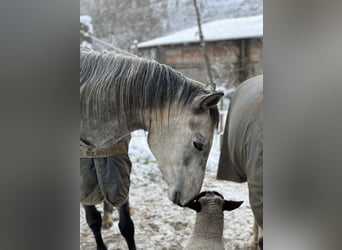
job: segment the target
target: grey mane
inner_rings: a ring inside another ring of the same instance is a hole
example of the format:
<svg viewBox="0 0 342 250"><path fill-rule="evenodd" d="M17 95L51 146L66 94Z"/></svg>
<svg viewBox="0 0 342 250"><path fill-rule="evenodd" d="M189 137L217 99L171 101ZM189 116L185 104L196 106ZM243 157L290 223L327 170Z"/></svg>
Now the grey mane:
<svg viewBox="0 0 342 250"><path fill-rule="evenodd" d="M162 112L165 108L170 109L170 106L176 104L182 110L190 107L195 97L200 95L209 93L201 83L190 80L168 66L149 60L143 59L138 57L121 55L111 52L98 52L87 50L81 50L80 59L80 82L82 89L80 97L81 107L81 114L88 117L92 117L101 122L108 121L116 114L120 114L120 122L125 122L131 120L138 115L144 115L144 112ZM212 108L210 112L213 122L217 125L219 116L217 108ZM141 114L132 114L136 110L140 110Z"/></svg>

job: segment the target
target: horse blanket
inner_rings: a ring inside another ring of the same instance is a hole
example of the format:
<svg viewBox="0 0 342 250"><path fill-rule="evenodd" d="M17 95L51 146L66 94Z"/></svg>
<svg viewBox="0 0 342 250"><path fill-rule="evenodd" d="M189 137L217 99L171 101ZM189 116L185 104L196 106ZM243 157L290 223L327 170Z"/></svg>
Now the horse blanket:
<svg viewBox="0 0 342 250"><path fill-rule="evenodd" d="M250 204L256 220L259 226L263 227L263 145L263 76L257 76L246 81L238 87L232 97L227 117L223 138L223 142L219 162L217 178L237 182L248 182Z"/></svg>
<svg viewBox="0 0 342 250"><path fill-rule="evenodd" d="M128 148L131 136L128 136L113 147L109 149L93 149L85 150L84 147L80 146L81 153L80 160L80 174L81 178L80 183L80 187L81 195L80 202L85 205L96 205L104 200L116 207L122 206L128 199L129 188L130 184L131 162L128 156Z"/></svg>

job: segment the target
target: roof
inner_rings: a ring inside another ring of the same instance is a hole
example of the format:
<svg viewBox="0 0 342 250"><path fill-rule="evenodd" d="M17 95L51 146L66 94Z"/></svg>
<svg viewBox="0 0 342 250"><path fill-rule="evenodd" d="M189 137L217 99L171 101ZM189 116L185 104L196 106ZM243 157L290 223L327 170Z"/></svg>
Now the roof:
<svg viewBox="0 0 342 250"><path fill-rule="evenodd" d="M202 29L205 41L209 41L230 40L246 38L261 37L263 36L263 15L256 16L244 17L240 18L226 19L219 20L202 24ZM187 43L195 43L199 42L198 26L194 26L194 27L186 29L161 37L143 42L138 44L138 48L142 48L166 45L178 44Z"/></svg>

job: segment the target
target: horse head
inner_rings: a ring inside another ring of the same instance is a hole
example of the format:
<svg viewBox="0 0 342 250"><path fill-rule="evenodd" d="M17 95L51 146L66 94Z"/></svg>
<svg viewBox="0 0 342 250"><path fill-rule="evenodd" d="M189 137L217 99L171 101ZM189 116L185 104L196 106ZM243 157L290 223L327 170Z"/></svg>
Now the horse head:
<svg viewBox="0 0 342 250"><path fill-rule="evenodd" d="M150 128L148 136L148 144L157 161L159 167L164 177L170 188L168 195L170 200L180 206L184 206L198 194L201 188L205 172L205 169L212 143L214 131L217 125L219 113L216 105L224 94L220 92L212 92L207 94L203 94L195 97L191 105L180 112L178 105L172 105L165 119Z"/></svg>

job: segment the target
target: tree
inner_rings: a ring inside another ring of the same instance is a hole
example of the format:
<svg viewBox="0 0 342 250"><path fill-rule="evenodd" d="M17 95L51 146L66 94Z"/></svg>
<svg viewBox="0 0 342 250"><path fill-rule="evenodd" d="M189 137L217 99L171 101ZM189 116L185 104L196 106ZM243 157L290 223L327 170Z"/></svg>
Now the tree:
<svg viewBox="0 0 342 250"><path fill-rule="evenodd" d="M207 68L207 72L210 83L213 83L213 79L211 71L211 66L209 58L207 51L206 42L205 44L203 33L202 31L201 20L199 9L197 4L197 0L193 0L193 3L195 8L197 21L198 27L199 32L200 44L205 60L206 68Z"/></svg>

